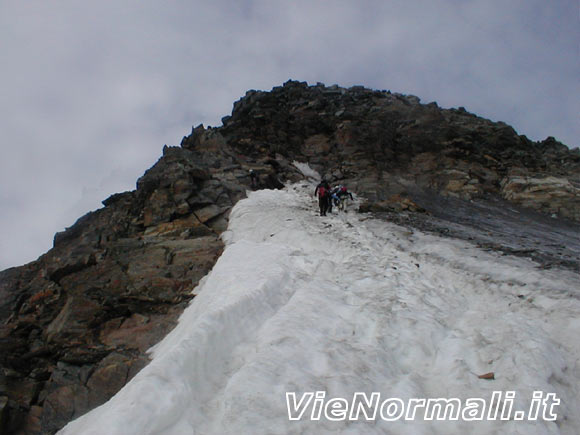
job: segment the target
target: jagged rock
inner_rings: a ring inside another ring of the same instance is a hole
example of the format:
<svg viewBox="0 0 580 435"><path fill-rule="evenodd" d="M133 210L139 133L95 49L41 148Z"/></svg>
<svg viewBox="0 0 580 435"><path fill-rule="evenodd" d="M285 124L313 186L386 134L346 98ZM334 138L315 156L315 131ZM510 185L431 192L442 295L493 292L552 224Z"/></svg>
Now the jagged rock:
<svg viewBox="0 0 580 435"><path fill-rule="evenodd" d="M8 378L6 383L7 391L9 394L9 398L13 406L16 406L21 409L28 409L35 402L42 387L42 384L33 380L25 378Z"/></svg>
<svg viewBox="0 0 580 435"><path fill-rule="evenodd" d="M29 411L25 417L18 435L22 435L35 434L42 433L42 428L41 421L43 409L41 406L33 405L35 406L31 406Z"/></svg>
<svg viewBox="0 0 580 435"><path fill-rule="evenodd" d="M479 379L491 380L495 380L495 376L494 372L489 372L478 376Z"/></svg>
<svg viewBox="0 0 580 435"><path fill-rule="evenodd" d="M200 222L204 224L220 215L226 211L227 211L227 208L223 208L213 204L197 210L193 212L195 216Z"/></svg>
<svg viewBox="0 0 580 435"><path fill-rule="evenodd" d="M88 328L89 324L100 310L100 305L89 299L78 296L70 296L61 310L54 320L48 325L45 331L46 338L48 343L57 341L63 343L67 343L83 335Z"/></svg>
<svg viewBox="0 0 580 435"><path fill-rule="evenodd" d="M14 369L18 383L6 382L3 390L10 400L5 407L10 433L23 428L33 434L41 421L41 433L52 433L67 422L106 400L117 390L147 361L145 352L169 331L192 296L192 289L212 267L223 249L216 230L226 226L214 224L245 191L243 187L213 176L198 165L194 154L186 150L167 149L163 158L138 181L138 190L109 198L102 209L82 217L70 228L55 237L55 247L36 262L19 269L12 269L0 273L0 320L4 323L0 329L0 362L5 370ZM186 201L201 194L208 198L199 219L192 211L200 208ZM102 366L112 353L117 352L125 359L123 364ZM124 374L118 381L107 373L117 374L120 369ZM83 369L75 375L71 375L75 366ZM95 376L90 384L90 372Z"/></svg>
<svg viewBox="0 0 580 435"><path fill-rule="evenodd" d="M164 331L169 330L172 325L167 316L154 314L147 316L138 314L134 314L128 318L121 317L110 320L103 327L100 332L100 341L110 348L131 349L135 349L143 353L159 341L163 336Z"/></svg>
<svg viewBox="0 0 580 435"><path fill-rule="evenodd" d="M81 384L73 384L60 387L49 394L46 398L43 403L41 422L41 432L46 433L53 433L63 427L66 423L79 416L91 409L88 404L88 389Z"/></svg>
<svg viewBox="0 0 580 435"><path fill-rule="evenodd" d="M544 177L512 176L507 176L501 182L501 193L504 198L527 207L541 210L547 213L555 213L561 216L576 220L580 220L580 188L574 186L567 178L550 176Z"/></svg>
<svg viewBox="0 0 580 435"><path fill-rule="evenodd" d="M136 362L133 359L118 353L113 352L103 359L96 367L86 384L88 391L88 403L91 408L98 406L106 401L120 390L130 377L131 366Z"/></svg>

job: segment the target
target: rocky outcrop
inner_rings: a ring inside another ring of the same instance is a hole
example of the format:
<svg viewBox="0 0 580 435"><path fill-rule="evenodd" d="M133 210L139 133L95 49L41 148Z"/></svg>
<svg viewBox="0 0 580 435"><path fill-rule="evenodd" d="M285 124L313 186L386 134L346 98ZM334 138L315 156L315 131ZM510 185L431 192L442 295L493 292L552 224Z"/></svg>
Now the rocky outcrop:
<svg viewBox="0 0 580 435"><path fill-rule="evenodd" d="M386 201L394 194L412 195L414 191L429 192L470 200L490 195L499 195L535 209L575 219L578 215L577 192L569 188L543 191L528 189L525 201L509 194L509 179L515 168L520 168L531 179L555 176L572 186L580 186L580 151L572 151L551 137L539 143L531 141L504 123L481 118L463 109L440 109L436 103L421 104L418 97L357 87L347 89L322 85L310 86L301 82L288 82L270 92L249 91L244 98L234 104L232 116L225 118L222 133L226 140L242 152L255 155L261 152L276 152L289 159L305 160L330 179L344 181L372 202Z"/></svg>
<svg viewBox="0 0 580 435"><path fill-rule="evenodd" d="M572 184L571 180L565 177L543 176L535 176L511 175L504 178L500 183L501 189L501 195L506 199L524 206L540 210L550 214L558 215L578 221L580 221L580 188Z"/></svg>
<svg viewBox="0 0 580 435"><path fill-rule="evenodd" d="M430 212L420 200L436 194L452 199L475 199L492 195L548 213L579 220L580 154L551 139L534 143L503 123L486 120L460 109L440 109L436 103L422 104L417 97L356 87L347 89L291 81L269 92L251 91L234 104L231 116L224 117L222 128L195 127L178 147L164 147L162 158L137 181L136 191L114 194L103 202L104 208L83 216L71 227L55 235L53 249L31 264L0 272L0 433L53 433L74 418L109 399L147 362L146 350L165 336L194 295L193 289L214 264L223 247L219 236L227 226L229 211L250 187L249 169L258 175L257 188L281 188L284 181L302 178L292 161L307 162L332 182L342 182L367 200L363 208L368 211L399 213Z"/></svg>
<svg viewBox="0 0 580 435"><path fill-rule="evenodd" d="M227 148L213 149L215 135L210 131L201 135L203 144L198 150L166 146L162 159L137 181L137 190L114 195L104 201L104 208L84 216L64 232L55 235L53 249L36 261L25 266L0 272L0 422L5 433L53 433L66 423L109 399L148 361L146 351L169 332L193 296L192 290L214 265L223 248L219 235L226 227L229 210L249 189L248 163L235 159ZM251 164L261 175L263 187L278 181L270 156Z"/></svg>

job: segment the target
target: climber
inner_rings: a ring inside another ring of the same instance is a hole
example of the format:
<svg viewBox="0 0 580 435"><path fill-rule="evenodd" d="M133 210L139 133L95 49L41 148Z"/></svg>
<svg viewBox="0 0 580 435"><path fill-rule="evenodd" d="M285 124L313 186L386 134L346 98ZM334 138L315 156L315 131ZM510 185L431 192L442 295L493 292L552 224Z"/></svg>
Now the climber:
<svg viewBox="0 0 580 435"><path fill-rule="evenodd" d="M353 200L353 196L344 185L340 186L339 185L339 189L336 193L336 197L339 199L338 206L339 210L346 212L346 202L349 196L351 200Z"/></svg>
<svg viewBox="0 0 580 435"><path fill-rule="evenodd" d="M342 185L336 185L336 186L332 188L330 193L331 197L331 207L334 206L338 206L340 202L340 199L338 195L342 187Z"/></svg>
<svg viewBox="0 0 580 435"><path fill-rule="evenodd" d="M325 216L329 208L330 202L330 187L328 183L323 179L317 186L313 195L318 196L319 200L320 216Z"/></svg>
<svg viewBox="0 0 580 435"><path fill-rule="evenodd" d="M329 197L328 198L328 212L332 214L332 210L333 206L337 206L339 203L339 199L336 195L339 186L336 186L332 188L331 187L328 193Z"/></svg>
<svg viewBox="0 0 580 435"><path fill-rule="evenodd" d="M258 187L258 176L254 170L250 168L249 172L250 176L251 186L254 190L255 189Z"/></svg>

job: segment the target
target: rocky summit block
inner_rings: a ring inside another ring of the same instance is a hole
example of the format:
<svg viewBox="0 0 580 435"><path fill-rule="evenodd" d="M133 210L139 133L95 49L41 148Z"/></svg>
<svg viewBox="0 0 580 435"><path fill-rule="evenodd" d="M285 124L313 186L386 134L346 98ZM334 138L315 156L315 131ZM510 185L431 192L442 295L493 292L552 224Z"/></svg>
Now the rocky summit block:
<svg viewBox="0 0 580 435"><path fill-rule="evenodd" d="M549 138L542 142L532 142L503 123L480 118L462 109L441 109L436 103L422 104L418 97L360 87L345 88L290 81L267 92L250 90L234 106L219 128L194 127L178 147L164 147L161 159L138 180L134 191L115 194L103 201L104 208L89 213L54 238L54 247L35 262L0 272L0 433L51 434L79 415L106 401L148 362L146 350L165 336L194 295L194 287L211 269L224 248L219 235L226 229L231 207L251 189L284 187L284 182L304 178L291 162L306 162L333 183L346 183L351 191L364 198L364 211L428 214L420 200L439 196L454 200L473 200L494 195L547 213L579 220L580 154Z"/></svg>
<svg viewBox="0 0 580 435"><path fill-rule="evenodd" d="M348 89L321 85L309 86L303 82L290 81L270 92L250 91L234 105L232 115L225 120L224 126L217 130L227 143L246 155L255 156L268 151L290 160L305 161L332 181L346 183L370 202L387 200L394 194L410 195L414 192L427 192L469 200L492 195L504 196L503 184L516 167L529 178L557 177L573 186L580 184L580 154L577 149L572 151L551 137L541 142L531 141L506 124L478 117L464 109L442 109L435 103L421 104L419 98L386 91L371 90L356 86ZM565 217L578 220L575 189L564 188L550 198L541 197L545 194L528 188L528 194L536 198L525 202L526 206ZM557 196L566 206L546 205ZM524 204L514 196L513 201Z"/></svg>

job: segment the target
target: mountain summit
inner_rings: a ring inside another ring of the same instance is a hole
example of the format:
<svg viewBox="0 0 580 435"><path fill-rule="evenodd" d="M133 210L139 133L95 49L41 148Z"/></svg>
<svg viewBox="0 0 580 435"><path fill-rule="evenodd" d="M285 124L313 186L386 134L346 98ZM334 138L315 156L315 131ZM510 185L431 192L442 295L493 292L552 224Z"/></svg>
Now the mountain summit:
<svg viewBox="0 0 580 435"><path fill-rule="evenodd" d="M107 401L148 362L146 351L170 332L194 295L193 291L213 267L225 248L221 235L228 228L229 212L252 188L249 170L258 175L256 189L277 189L306 178L294 162L306 163L329 181L347 185L362 201L359 211L415 229L465 239L479 248L532 258L539 268L578 270L580 247L580 150L571 150L551 137L539 143L529 140L504 123L481 118L463 109L441 109L436 103L422 104L418 97L360 87L345 88L291 81L268 92L250 91L234 105L232 114L223 118L221 127L196 126L178 147L163 147L163 157L138 180L134 191L115 194L103 201L104 207L80 218L73 226L55 235L53 248L34 262L0 272L0 431L7 433L54 433L71 420Z"/></svg>

